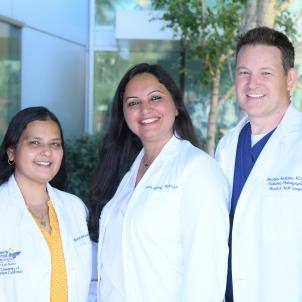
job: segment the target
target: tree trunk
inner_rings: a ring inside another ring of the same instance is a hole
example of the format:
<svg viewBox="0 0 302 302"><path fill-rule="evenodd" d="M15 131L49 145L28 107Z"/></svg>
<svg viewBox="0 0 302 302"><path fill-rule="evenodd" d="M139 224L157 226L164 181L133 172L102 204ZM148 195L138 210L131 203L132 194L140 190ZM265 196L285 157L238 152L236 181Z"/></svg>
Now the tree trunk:
<svg viewBox="0 0 302 302"><path fill-rule="evenodd" d="M242 33L246 33L249 30L257 26L257 2L258 4L257 0L247 0L245 12L245 20L244 25L242 28ZM245 112L242 108L239 108L238 117L238 121L241 120L246 113Z"/></svg>
<svg viewBox="0 0 302 302"><path fill-rule="evenodd" d="M276 0L259 0L258 22L258 25L261 26L266 26L272 28L274 27L276 12L275 8L276 2Z"/></svg>
<svg viewBox="0 0 302 302"><path fill-rule="evenodd" d="M255 0L247 0L245 12L245 20L243 28L243 33L244 33L253 28L257 25L257 1Z"/></svg>
<svg viewBox="0 0 302 302"><path fill-rule="evenodd" d="M217 129L217 120L218 110L219 92L219 88L220 82L221 72L219 67L217 67L215 73L212 83L211 99L210 110L208 118L207 140L207 151L209 155L214 156L215 150L215 141Z"/></svg>
<svg viewBox="0 0 302 302"><path fill-rule="evenodd" d="M183 41L181 40L180 44L181 44L180 52L179 71L179 81L180 89L182 93L183 98L184 97L185 87L185 75L186 57L186 53Z"/></svg>

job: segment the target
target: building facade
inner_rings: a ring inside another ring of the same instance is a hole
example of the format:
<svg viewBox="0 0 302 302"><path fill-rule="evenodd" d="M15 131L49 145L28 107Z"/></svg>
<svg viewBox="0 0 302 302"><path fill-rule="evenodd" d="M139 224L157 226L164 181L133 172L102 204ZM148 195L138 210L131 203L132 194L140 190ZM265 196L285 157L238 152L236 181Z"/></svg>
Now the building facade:
<svg viewBox="0 0 302 302"><path fill-rule="evenodd" d="M85 131L87 96L87 81L89 30L89 5L87 0L47 0L43 1L27 0L1 0L0 6L0 134L4 132L10 119L19 109L31 106L46 106L57 115L62 123L65 135L70 138L77 137Z"/></svg>
<svg viewBox="0 0 302 302"><path fill-rule="evenodd" d="M165 24L160 18L162 12L152 11L151 0L44 0L43 2L34 0L1 0L0 5L0 136L4 132L11 117L21 108L40 105L46 106L56 114L62 123L66 138L77 138L85 132L91 133L102 131L107 123L110 105L117 84L126 70L135 64L144 62L161 64L171 73L176 81L180 82L179 73L183 58L180 43L171 30L164 28ZM206 137L209 95L206 91L200 92L200 84L194 74L194 69L201 68L197 64L186 62L186 66L193 70L193 76L183 79L185 101L199 136ZM235 100L223 107L219 119L221 125L226 128L236 121L238 109ZM297 43L296 48L298 69L302 64L302 43ZM298 107L302 108L301 88L295 92ZM299 5L295 3L294 10L300 10Z"/></svg>

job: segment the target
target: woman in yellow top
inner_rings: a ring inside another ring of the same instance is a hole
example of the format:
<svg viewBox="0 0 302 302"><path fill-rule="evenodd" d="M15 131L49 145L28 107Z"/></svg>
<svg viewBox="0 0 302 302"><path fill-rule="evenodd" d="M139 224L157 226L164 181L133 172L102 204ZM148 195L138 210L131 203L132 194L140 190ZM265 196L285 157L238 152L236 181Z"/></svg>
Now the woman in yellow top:
<svg viewBox="0 0 302 302"><path fill-rule="evenodd" d="M31 107L18 112L12 120L4 137L0 150L0 227L1 231L0 242L0 301L13 302L83 302L87 301L91 272L91 244L88 234L86 223L86 208L80 199L75 196L60 190L64 187L66 180L64 153L64 143L61 125L55 115L44 107Z"/></svg>

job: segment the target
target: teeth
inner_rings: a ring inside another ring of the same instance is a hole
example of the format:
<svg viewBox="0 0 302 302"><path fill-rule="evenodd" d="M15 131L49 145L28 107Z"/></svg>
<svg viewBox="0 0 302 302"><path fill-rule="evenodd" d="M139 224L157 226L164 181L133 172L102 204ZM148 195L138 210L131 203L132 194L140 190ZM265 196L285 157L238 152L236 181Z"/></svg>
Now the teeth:
<svg viewBox="0 0 302 302"><path fill-rule="evenodd" d="M155 121L159 120L159 118L151 118L143 120L142 119L141 123L146 124L151 123Z"/></svg>
<svg viewBox="0 0 302 302"><path fill-rule="evenodd" d="M48 162L44 161L39 161L35 163L39 164L38 165L46 166L50 165L50 162L46 161Z"/></svg>
<svg viewBox="0 0 302 302"><path fill-rule="evenodd" d="M259 98L264 97L264 94L249 94L246 96L253 98Z"/></svg>

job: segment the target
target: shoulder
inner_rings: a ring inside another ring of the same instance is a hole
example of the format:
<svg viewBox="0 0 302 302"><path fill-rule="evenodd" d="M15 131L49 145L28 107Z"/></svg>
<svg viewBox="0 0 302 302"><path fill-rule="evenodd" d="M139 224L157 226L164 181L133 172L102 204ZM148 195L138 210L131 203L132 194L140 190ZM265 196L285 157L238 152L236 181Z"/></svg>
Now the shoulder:
<svg viewBox="0 0 302 302"><path fill-rule="evenodd" d="M175 165L183 167L184 171L184 177L194 178L193 177L208 179L206 178L219 178L223 179L224 177L223 173L216 160L204 151L194 146L188 141L182 140L179 147L174 161Z"/></svg>
<svg viewBox="0 0 302 302"><path fill-rule="evenodd" d="M189 141L185 140L181 140L180 145L180 149L179 147L177 157L187 165L193 164L197 162L212 165L216 165L215 161L211 156L201 149L192 145Z"/></svg>
<svg viewBox="0 0 302 302"><path fill-rule="evenodd" d="M216 150L215 155L216 159L218 157L220 152L226 148L227 146L232 145L235 143L237 143L238 137L242 129L249 121L247 116L245 116L236 126L227 131L219 141Z"/></svg>
<svg viewBox="0 0 302 302"><path fill-rule="evenodd" d="M10 178L0 186L0 201L1 199L0 206L2 207L6 207L19 205L21 200L23 201L23 197L13 175Z"/></svg>
<svg viewBox="0 0 302 302"><path fill-rule="evenodd" d="M0 201L1 199L0 205L0 209L6 210L8 207L12 202L11 197L9 195L9 185L7 180L5 183L1 184L0 189ZM0 211L1 213L5 213L1 210Z"/></svg>

